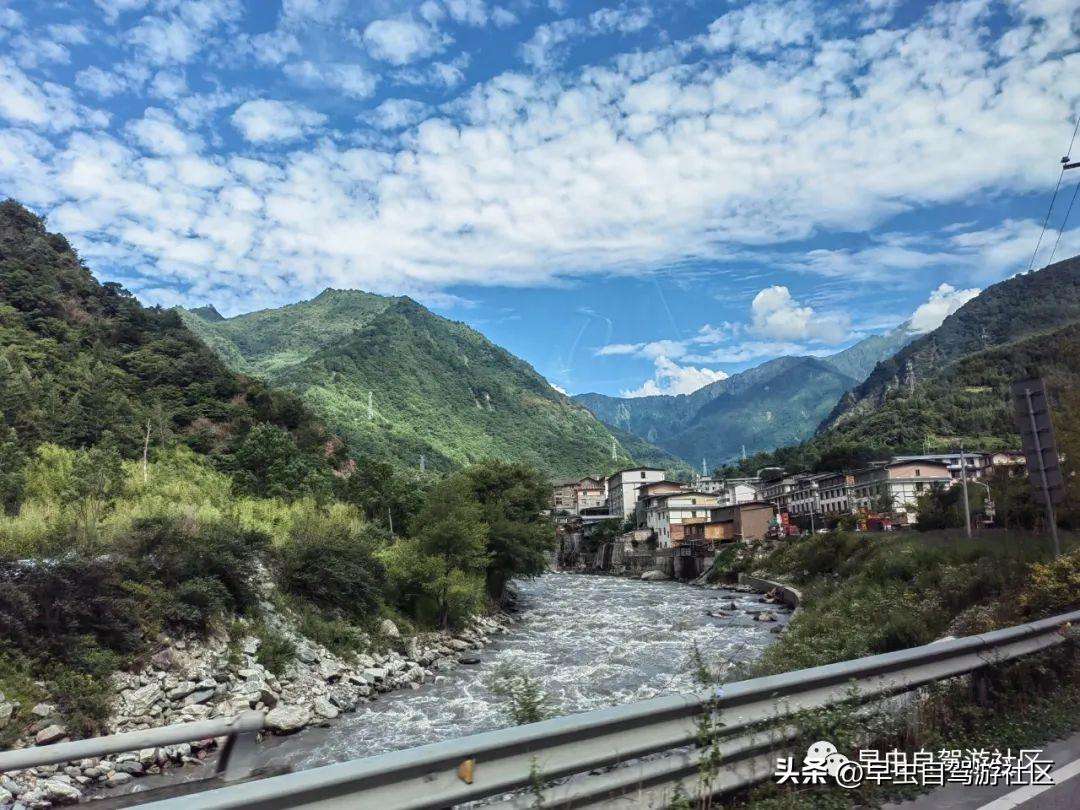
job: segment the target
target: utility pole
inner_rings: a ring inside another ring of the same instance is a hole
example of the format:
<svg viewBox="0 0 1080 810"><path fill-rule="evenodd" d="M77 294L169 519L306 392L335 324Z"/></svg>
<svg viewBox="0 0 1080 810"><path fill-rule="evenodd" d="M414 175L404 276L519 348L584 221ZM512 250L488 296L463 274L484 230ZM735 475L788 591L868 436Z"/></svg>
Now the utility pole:
<svg viewBox="0 0 1080 810"><path fill-rule="evenodd" d="M392 514L392 510L388 505L387 510L388 512L389 528L391 536L393 536L394 532Z"/></svg>
<svg viewBox="0 0 1080 810"><path fill-rule="evenodd" d="M421 473L426 472L426 458L425 454L420 454L420 469Z"/></svg>
<svg viewBox="0 0 1080 810"><path fill-rule="evenodd" d="M613 435L612 439L611 456L612 461L617 461L617 446L615 437Z"/></svg>
<svg viewBox="0 0 1080 810"><path fill-rule="evenodd" d="M963 444L960 444L960 453L961 476L963 491L963 498L965 522L965 529L967 538L971 540L972 534L971 519L967 477L966 459Z"/></svg>
<svg viewBox="0 0 1080 810"><path fill-rule="evenodd" d="M367 417L369 421L373 421L373 392L369 391L368 401L367 408Z"/></svg>
<svg viewBox="0 0 1080 810"><path fill-rule="evenodd" d="M1043 452L1043 448L1032 402L1032 389L1028 387L1024 390L1031 427L1035 456L1038 460L1038 469L1042 493L1053 544L1055 559L1061 554L1053 499L1050 489ZM1057 452L1054 444L1051 442L1051 448L1056 457Z"/></svg>

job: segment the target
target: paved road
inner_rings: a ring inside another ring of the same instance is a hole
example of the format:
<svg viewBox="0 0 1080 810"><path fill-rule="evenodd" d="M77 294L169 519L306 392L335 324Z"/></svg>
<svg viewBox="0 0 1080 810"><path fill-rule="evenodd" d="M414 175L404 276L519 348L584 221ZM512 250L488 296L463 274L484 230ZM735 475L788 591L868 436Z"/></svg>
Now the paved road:
<svg viewBox="0 0 1080 810"><path fill-rule="evenodd" d="M955 785L941 788L914 800L886 805L882 810L1012 810L1017 807L1026 810L1077 810L1080 806L1080 733L1043 745L1044 758L1053 760L1055 764L1053 772L1056 784L1052 787L1040 786L977 786Z"/></svg>

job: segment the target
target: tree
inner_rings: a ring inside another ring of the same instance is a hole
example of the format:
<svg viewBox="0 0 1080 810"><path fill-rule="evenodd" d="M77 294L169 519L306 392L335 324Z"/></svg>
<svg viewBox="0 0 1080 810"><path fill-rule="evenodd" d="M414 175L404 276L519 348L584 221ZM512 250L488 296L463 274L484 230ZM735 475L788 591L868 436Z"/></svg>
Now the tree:
<svg viewBox="0 0 1080 810"><path fill-rule="evenodd" d="M237 449L228 465L234 474L238 489L251 495L289 499L309 495L324 499L329 495L331 483L328 471L313 458L299 450L293 437L283 428L264 422L252 428Z"/></svg>
<svg viewBox="0 0 1080 810"><path fill-rule="evenodd" d="M497 600L502 596L506 585L511 578L537 576L547 569L547 554L554 546L554 531L551 523L544 515L550 495L548 483L535 469L523 464L490 460L473 465L461 474L471 497L481 508L482 519L486 527L486 546L490 556L486 574L486 585L489 596Z"/></svg>
<svg viewBox="0 0 1080 810"><path fill-rule="evenodd" d="M417 483L408 481L390 464L382 461L366 460L358 464L352 473L335 480L335 493L338 498L361 508L369 521L392 529L396 533L403 535L424 499Z"/></svg>
<svg viewBox="0 0 1080 810"><path fill-rule="evenodd" d="M0 429L0 514L15 514L21 502L25 483L24 470L26 462L26 457L16 442L14 432L9 429Z"/></svg>

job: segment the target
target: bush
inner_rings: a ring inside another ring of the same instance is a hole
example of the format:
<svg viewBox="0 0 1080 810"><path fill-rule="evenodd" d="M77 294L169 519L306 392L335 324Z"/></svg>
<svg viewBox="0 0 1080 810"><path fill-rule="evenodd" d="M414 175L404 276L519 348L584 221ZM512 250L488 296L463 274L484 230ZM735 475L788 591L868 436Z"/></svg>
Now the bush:
<svg viewBox="0 0 1080 810"><path fill-rule="evenodd" d="M386 584L386 573L382 563L376 558L374 545L363 532L362 526L328 516L322 516L293 527L287 542L278 552L281 584L287 592L325 610L338 611L358 621L377 613Z"/></svg>
<svg viewBox="0 0 1080 810"><path fill-rule="evenodd" d="M1069 554L1063 555L1047 563L1037 563L1032 566L1030 578L1020 596L1020 605L1028 615L1050 614L1068 611L1080 607L1080 548Z"/></svg>
<svg viewBox="0 0 1080 810"><path fill-rule="evenodd" d="M296 648L292 641L284 635L265 626L255 628L255 634L260 640L260 644L256 654L256 661L275 675L281 676L287 667L295 660Z"/></svg>
<svg viewBox="0 0 1080 810"><path fill-rule="evenodd" d="M140 519L120 542L129 556L133 580L158 582L171 597L166 604L165 622L173 626L205 632L211 622L229 612L242 612L254 607L258 597L254 583L262 557L269 544L269 537L261 532L247 531L232 523L216 522L203 525L171 517Z"/></svg>

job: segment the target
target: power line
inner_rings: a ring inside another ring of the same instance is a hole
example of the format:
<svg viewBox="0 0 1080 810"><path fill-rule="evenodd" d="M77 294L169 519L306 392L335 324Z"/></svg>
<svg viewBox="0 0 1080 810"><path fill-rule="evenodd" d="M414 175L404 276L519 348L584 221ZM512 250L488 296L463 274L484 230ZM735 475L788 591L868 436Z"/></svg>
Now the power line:
<svg viewBox="0 0 1080 810"><path fill-rule="evenodd" d="M1080 180L1078 180L1066 211L1064 219L1060 228L1052 250L1048 264L1052 264L1062 237L1066 229L1069 218L1074 204L1076 200L1078 191L1080 191Z"/></svg>
<svg viewBox="0 0 1080 810"><path fill-rule="evenodd" d="M1028 272L1031 272L1034 266L1038 251L1041 247L1041 243L1044 237L1056 198L1061 185L1069 155L1071 154L1077 135L1080 130L1080 116L1078 116L1074 128L1068 149L1061 162L1062 167L1047 211L1035 249L1029 262Z"/></svg>

